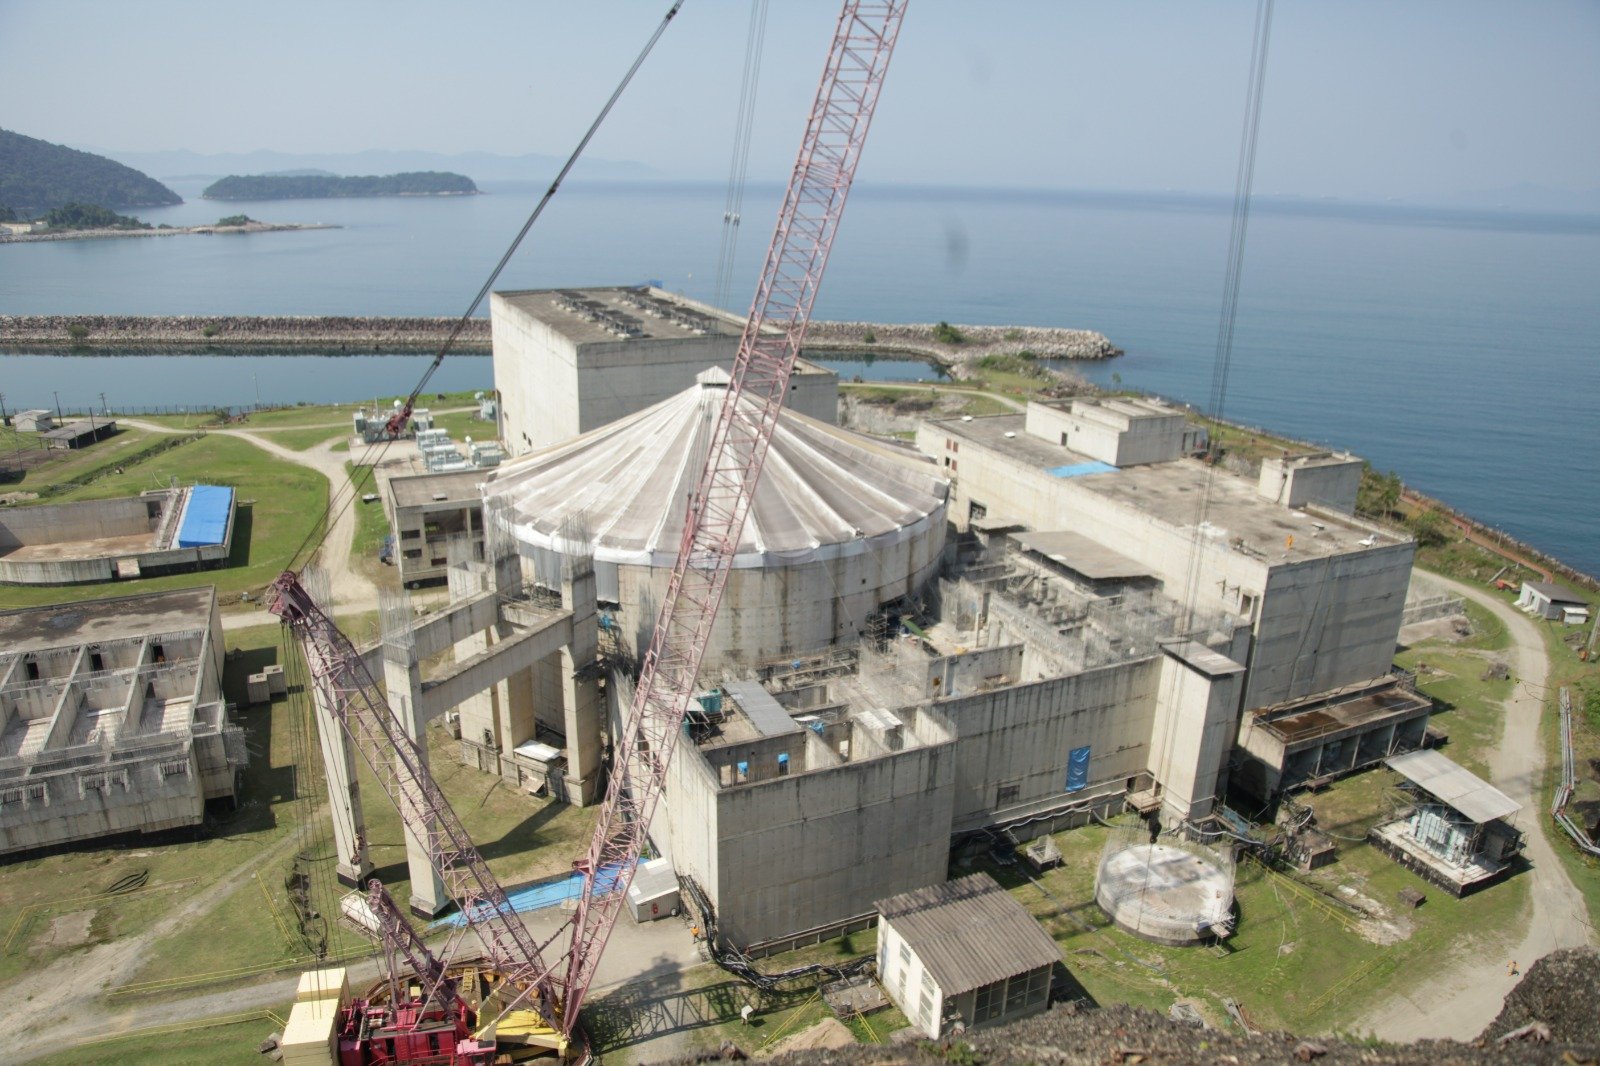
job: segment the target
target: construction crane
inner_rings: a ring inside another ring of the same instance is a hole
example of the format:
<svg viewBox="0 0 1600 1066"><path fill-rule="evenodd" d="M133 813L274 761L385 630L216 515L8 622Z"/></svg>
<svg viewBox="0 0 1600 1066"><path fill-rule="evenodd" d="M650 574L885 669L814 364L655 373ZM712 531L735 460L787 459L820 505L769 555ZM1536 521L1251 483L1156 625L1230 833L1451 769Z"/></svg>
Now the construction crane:
<svg viewBox="0 0 1600 1066"><path fill-rule="evenodd" d="M566 1050L645 841L734 557L899 32L908 0L845 0L700 477L690 501L679 552L626 721L613 744L613 759L596 832L578 868L587 876L571 921L542 945L534 941L428 771L421 740L412 738L373 680L356 648L315 602L293 570L272 585L269 608L290 627L303 648L315 695L348 735L412 831L427 841L429 856L464 920L443 952L430 953L379 885L368 894L390 969L387 1004L358 1001L339 1036L361 1063L420 1061L436 1045L406 1038L422 1030L460 1037L447 1061L459 1064L493 1061L493 1046L479 1041L516 1010L536 1012L554 1046ZM498 996L464 997L450 962L466 929L474 931L498 980ZM541 953L570 930L566 952L553 968ZM412 976L397 973L402 956Z"/></svg>

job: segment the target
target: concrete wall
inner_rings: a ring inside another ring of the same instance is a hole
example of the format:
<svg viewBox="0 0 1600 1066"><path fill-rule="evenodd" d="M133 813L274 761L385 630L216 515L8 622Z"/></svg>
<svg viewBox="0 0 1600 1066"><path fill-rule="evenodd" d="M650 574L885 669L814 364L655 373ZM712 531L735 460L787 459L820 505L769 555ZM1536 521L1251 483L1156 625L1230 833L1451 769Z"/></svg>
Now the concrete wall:
<svg viewBox="0 0 1600 1066"><path fill-rule="evenodd" d="M721 931L734 943L745 944L869 912L877 899L945 879L954 779L953 743L931 718L921 714L908 727L932 741L878 757L749 784L720 788L712 768L697 750L684 745L670 764L665 827L658 816L652 834L680 872L704 885L717 911Z"/></svg>
<svg viewBox="0 0 1600 1066"><path fill-rule="evenodd" d="M958 830L989 824L999 811L1055 798L1065 799L1069 751L1087 744L1091 749L1088 793L1100 786L1120 786L1146 772L1160 665L1153 657L937 703L938 711L949 718L957 734L953 824ZM1001 790L1017 790L1002 802Z"/></svg>
<svg viewBox="0 0 1600 1066"><path fill-rule="evenodd" d="M922 531L886 548L857 555L790 566L775 563L771 569L739 568L730 574L705 660L707 670L731 663L748 663L819 649L839 640L854 640L864 631L867 620L884 603L919 592L937 574L947 529L942 512L935 511ZM616 575L616 620L623 645L634 658L641 658L649 643L670 578L669 569L601 563L596 571L613 570ZM560 566L558 557L538 549L525 549L524 566L529 581Z"/></svg>
<svg viewBox="0 0 1600 1066"><path fill-rule="evenodd" d="M1344 514L1353 514L1360 485L1363 463L1352 457L1341 459L1331 457L1308 460L1304 457L1270 458L1263 460L1258 480L1258 491L1261 496L1289 507L1301 507L1311 504L1317 504Z"/></svg>
<svg viewBox="0 0 1600 1066"><path fill-rule="evenodd" d="M1229 660L1221 670L1209 671L1174 649L1162 650L1155 719L1150 742L1150 772L1162 789L1163 819L1169 826L1208 817L1225 781L1224 772L1234 741L1243 670Z"/></svg>
<svg viewBox="0 0 1600 1066"><path fill-rule="evenodd" d="M1243 706L1251 709L1326 691L1350 682L1381 676L1391 669L1414 555L1414 544L1408 542L1273 567L1262 598Z"/></svg>
<svg viewBox="0 0 1600 1066"><path fill-rule="evenodd" d="M596 428L643 409L695 385L695 376L712 365L731 370L740 339L736 333L654 339L639 338L579 344L518 308L497 293L491 296L491 326L495 383L500 396L499 431L509 455L516 456ZM796 373L791 380L787 406L830 423L837 422L837 376L828 373Z"/></svg>
<svg viewBox="0 0 1600 1066"><path fill-rule="evenodd" d="M24 545L43 544L126 536L152 532L159 520L160 507L165 501L159 497L130 497L34 507L0 509L0 552ZM157 514L151 517L147 503L157 504Z"/></svg>
<svg viewBox="0 0 1600 1066"><path fill-rule="evenodd" d="M937 1039L941 1034L944 993L918 955L909 947L889 919L881 919L878 924L876 953L881 984L911 1024L926 1037Z"/></svg>

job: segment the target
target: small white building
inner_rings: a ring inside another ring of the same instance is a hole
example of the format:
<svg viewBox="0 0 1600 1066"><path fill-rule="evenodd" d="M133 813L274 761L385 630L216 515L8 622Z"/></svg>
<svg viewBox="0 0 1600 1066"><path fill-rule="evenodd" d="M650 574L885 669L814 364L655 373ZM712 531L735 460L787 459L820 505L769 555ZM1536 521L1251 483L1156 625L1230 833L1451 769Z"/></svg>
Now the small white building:
<svg viewBox="0 0 1600 1066"><path fill-rule="evenodd" d="M945 883L911 891L880 901L877 950L880 981L915 1029L936 1040L960 1023L968 1028L1012 1021L1044 1010L1048 1006L1052 968L1062 961L1058 946L1021 903L1007 893L985 872Z"/></svg>
<svg viewBox="0 0 1600 1066"><path fill-rule="evenodd" d="M15 429L20 432L45 432L54 428L54 414L48 410L40 409L32 409L17 413L14 418Z"/></svg>
<svg viewBox="0 0 1600 1066"><path fill-rule="evenodd" d="M1547 582L1524 582L1515 605L1526 613L1538 618L1561 621L1567 624L1585 624L1589 617L1589 606L1586 600L1570 589L1558 584Z"/></svg>

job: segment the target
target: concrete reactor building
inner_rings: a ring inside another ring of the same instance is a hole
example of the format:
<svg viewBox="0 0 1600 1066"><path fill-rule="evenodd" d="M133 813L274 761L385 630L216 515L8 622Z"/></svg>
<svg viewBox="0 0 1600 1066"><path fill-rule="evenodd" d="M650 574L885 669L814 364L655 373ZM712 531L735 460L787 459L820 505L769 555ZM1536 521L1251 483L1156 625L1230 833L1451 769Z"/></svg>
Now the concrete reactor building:
<svg viewBox="0 0 1600 1066"><path fill-rule="evenodd" d="M577 436L639 411L689 387L707 366L732 369L745 319L651 286L497 292L491 295L492 341L500 436L509 455L516 456ZM836 422L838 393L835 373L801 359L790 383L788 407L822 421Z"/></svg>
<svg viewBox="0 0 1600 1066"><path fill-rule="evenodd" d="M918 593L938 570L945 537L946 480L936 465L904 446L869 438L787 409L780 418L713 632L707 663L756 662L858 640L885 605ZM561 444L530 452L498 468L484 485L486 504L509 525L529 578L546 588L559 588L564 557L576 548L593 558L598 601L611 607L610 621L625 652L637 660L647 645L681 543L688 499L695 486L718 411L727 395L728 374L714 368L702 371L693 386L653 406ZM587 544L573 547L564 540L572 528L586 529Z"/></svg>

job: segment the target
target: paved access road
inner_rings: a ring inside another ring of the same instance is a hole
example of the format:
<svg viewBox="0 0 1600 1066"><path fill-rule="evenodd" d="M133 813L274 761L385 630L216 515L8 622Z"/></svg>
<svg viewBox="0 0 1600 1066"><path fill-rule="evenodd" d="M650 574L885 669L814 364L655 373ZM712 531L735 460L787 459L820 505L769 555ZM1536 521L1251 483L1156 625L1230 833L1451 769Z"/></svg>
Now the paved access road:
<svg viewBox="0 0 1600 1066"><path fill-rule="evenodd" d="M1470 1040L1496 1017L1504 999L1520 979L1509 974L1507 963L1514 959L1522 970L1552 950L1595 943L1583 899L1552 847L1544 796L1538 792L1546 759L1539 729L1547 704L1548 657L1541 633L1530 619L1490 592L1438 577L1454 593L1477 602L1501 618L1508 627L1512 642L1509 657L1516 685L1506 704L1501 745L1489 756L1492 783L1524 808L1515 821L1524 831L1529 870L1519 876L1530 878L1530 908L1525 931L1502 950L1486 951L1439 960L1435 973L1424 985L1379 1005L1351 1028L1391 1042L1409 1042L1426 1038Z"/></svg>

